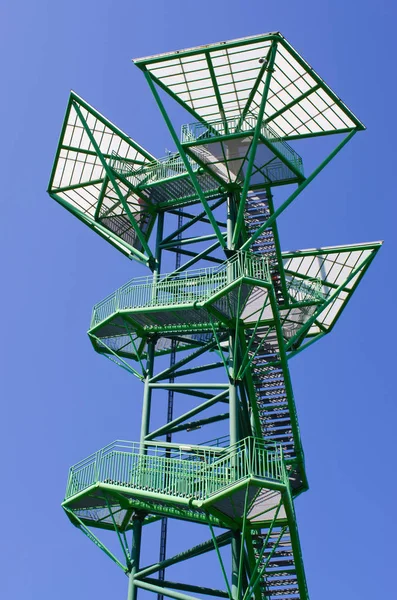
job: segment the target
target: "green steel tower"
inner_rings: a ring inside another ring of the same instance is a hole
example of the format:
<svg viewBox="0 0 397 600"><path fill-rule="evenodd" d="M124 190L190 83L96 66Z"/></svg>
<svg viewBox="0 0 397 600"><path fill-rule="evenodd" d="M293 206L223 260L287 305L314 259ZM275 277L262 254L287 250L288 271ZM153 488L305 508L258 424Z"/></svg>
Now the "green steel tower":
<svg viewBox="0 0 397 600"><path fill-rule="evenodd" d="M276 32L137 59L133 62L142 71L171 135L175 151L158 160L73 92L70 97L49 185L49 195L130 259L148 268L148 274L131 280L94 306L88 334L94 349L142 381L143 394L140 439L135 442L117 440L70 468L63 508L71 521L128 575L128 600L135 600L139 589L178 600L209 596L239 600L308 599L293 500L308 487L288 360L330 332L380 247L379 242L285 252L281 248L276 220L356 133L365 127L280 33ZM168 519L184 521L189 544L188 528L198 524L208 532L206 540L172 556L166 556L164 526L160 561L155 549L151 565L141 561L141 544L150 524ZM208 553L218 565L223 589L216 589L210 580L211 572L198 571L196 581L169 580L169 568ZM309 147L313 138L338 134L332 152L308 175L304 174L302 158L291 145ZM163 102L177 103L191 115L178 133ZM119 554L108 547L109 530L119 546ZM164 403L168 394L175 395L176 412ZM181 258L173 270L163 267L174 262L175 254ZM152 398L159 396L153 411Z"/></svg>

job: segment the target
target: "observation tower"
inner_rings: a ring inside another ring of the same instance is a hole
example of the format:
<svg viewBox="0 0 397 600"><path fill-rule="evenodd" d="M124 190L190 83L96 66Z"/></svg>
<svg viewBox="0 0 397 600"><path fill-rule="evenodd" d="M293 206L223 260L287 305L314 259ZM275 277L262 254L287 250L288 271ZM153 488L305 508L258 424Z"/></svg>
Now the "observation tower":
<svg viewBox="0 0 397 600"><path fill-rule="evenodd" d="M131 417L141 420L140 440L112 442L70 468L63 507L69 519L128 576L128 600L135 600L139 590L179 600L210 596L235 600L306 600L308 595L294 506L295 498L308 488L304 457L288 361L331 331L380 247L380 241L284 252L278 232L278 218L363 126L359 120L279 32L176 51L134 60L144 75L170 133L175 150L159 160L73 92L70 96L49 185L49 195L125 256L147 268L147 275L134 278L94 306L88 334L95 350L132 374L142 385L142 401L133 398L128 405ZM307 175L299 151L308 149L321 135L335 141L331 152ZM167 522L182 520L186 549L172 556L166 552ZM141 561L141 545L149 528L161 521L160 552L154 547L150 563ZM197 570L197 580L183 578L182 563L206 554L212 561L210 570ZM167 96L186 110L188 124L173 124L164 103ZM208 534L204 541L189 548L190 530L196 523ZM223 583L220 590L210 581L217 563ZM106 545L111 531L120 553Z"/></svg>

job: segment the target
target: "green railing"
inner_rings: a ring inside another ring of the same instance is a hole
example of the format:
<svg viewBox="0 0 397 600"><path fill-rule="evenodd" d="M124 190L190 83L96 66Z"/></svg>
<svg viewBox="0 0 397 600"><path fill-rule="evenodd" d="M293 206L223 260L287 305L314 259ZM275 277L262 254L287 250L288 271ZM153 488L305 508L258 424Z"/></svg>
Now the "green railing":
<svg viewBox="0 0 397 600"><path fill-rule="evenodd" d="M150 163L148 163L138 169L134 169L132 163L121 157L113 151L109 164L112 169L117 173L124 176L134 187L145 187L170 178L187 174L186 166L178 153L173 153ZM191 157L187 157L190 165L193 171L197 171L199 166Z"/></svg>
<svg viewBox="0 0 397 600"><path fill-rule="evenodd" d="M65 500L99 482L147 492L189 499L204 500L230 486L250 477L287 484L288 480L283 460L282 448L278 444L251 437L227 448L219 448L181 445L177 446L149 444L144 449L137 443L122 441L116 441L70 468Z"/></svg>
<svg viewBox="0 0 397 600"><path fill-rule="evenodd" d="M185 271L173 276L169 274L163 274L156 279L152 276L136 278L125 284L102 301L94 306L91 322L91 328L95 326L119 310L174 306L180 307L205 301L230 283L244 276L250 277L258 280L271 282L268 260L245 252L238 252L235 257L217 266Z"/></svg>
<svg viewBox="0 0 397 600"><path fill-rule="evenodd" d="M257 117L252 115L247 115L241 122L240 117L236 117L225 120L220 120L210 121L206 124L198 122L182 125L181 132L181 143L191 143L200 140L216 138L230 134L253 132L257 123ZM293 148L268 125L263 121L261 128L261 134L275 147L277 151L303 175L303 165L301 157L297 154Z"/></svg>
<svg viewBox="0 0 397 600"><path fill-rule="evenodd" d="M288 292L292 300L296 302L320 302L324 300L324 295L322 291L322 284L321 280L315 278L306 280L294 277L287 277L286 281Z"/></svg>

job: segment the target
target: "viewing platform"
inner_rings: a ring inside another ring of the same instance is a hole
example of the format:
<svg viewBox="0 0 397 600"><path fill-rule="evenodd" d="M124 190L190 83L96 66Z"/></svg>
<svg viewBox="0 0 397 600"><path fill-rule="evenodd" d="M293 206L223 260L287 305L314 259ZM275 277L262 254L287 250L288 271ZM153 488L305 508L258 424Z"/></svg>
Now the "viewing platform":
<svg viewBox="0 0 397 600"><path fill-rule="evenodd" d="M186 153L185 162L177 151L158 160L72 91L70 98L48 188L51 197L58 202L99 235L128 256L146 264L150 255L149 241L158 210L168 210L199 202L217 200L244 182L257 119L252 114L220 120L208 120L205 125L199 122L182 126L181 143ZM302 159L278 133L263 120L250 181L250 190L262 189L266 185L273 186L300 182L304 180ZM193 174L194 182L188 170Z"/></svg>
<svg viewBox="0 0 397 600"><path fill-rule="evenodd" d="M210 323L225 324L236 316L241 317L248 325L264 304L268 304L261 317L265 322L273 319L268 292L272 285L271 269L268 260L249 253L237 253L233 258L217 266L185 271L175 274L134 278L94 306L91 320L89 333L99 337L107 337L118 336L125 332L127 319L131 330L141 331L155 327L158 332L187 323L210 327ZM286 280L290 303L296 313L301 305L320 303L323 299L320 282L316 280L303 280L290 276Z"/></svg>
<svg viewBox="0 0 397 600"><path fill-rule="evenodd" d="M151 203L161 208L179 206L197 202L199 198L183 161L178 153L171 153L164 157L138 167L133 163L126 160L114 152L109 161L109 165L116 174L122 176L124 181ZM203 169L199 165L194 159L188 157L189 164L196 177L202 191L207 199L218 198L220 194L224 193L220 182Z"/></svg>
<svg viewBox="0 0 397 600"><path fill-rule="evenodd" d="M257 121L255 117L249 115L244 117L211 121L205 124L197 122L181 126L181 143L189 154L187 158L191 169L195 175L206 198L214 198L225 192L225 185L243 181L250 148ZM179 153L171 153L164 157L138 167L132 162L114 152L108 164L115 172L152 203L162 207L170 205L191 203L199 199L185 164ZM256 155L251 188L263 188L263 184L276 185L298 182L304 179L302 158L270 126L263 122L260 129L260 139Z"/></svg>
<svg viewBox="0 0 397 600"><path fill-rule="evenodd" d="M233 258L217 266L185 271L177 274L163 274L158 277L152 276L133 279L114 292L94 307L89 331L95 330L96 334L104 334L101 328L106 327L105 335L109 334L112 327L118 328L120 323L116 315L128 314L138 327L177 325L184 322L201 324L210 322L208 311L216 311L213 317L215 321L226 322L241 310L247 300L251 290L257 286L271 286L271 275L268 260L248 253L237 253ZM236 291L240 285L241 292Z"/></svg>
<svg viewBox="0 0 397 600"><path fill-rule="evenodd" d="M197 160L201 162L223 178L231 182L243 180L248 160L251 143L258 121L255 115L243 115L226 119L218 119L204 123L196 122L182 126L181 133L181 141L186 150ZM276 185L304 180L303 164L302 159L290 145L263 120L260 127L259 142L256 153L254 170L252 180L252 189L257 184L261 185L265 184Z"/></svg>
<svg viewBox="0 0 397 600"><path fill-rule="evenodd" d="M261 439L251 437L226 448L155 443L148 443L143 447L138 443L122 441L114 442L71 467L63 506L94 524L100 514L116 501L122 506L139 507L148 502L150 514L163 513L163 506L175 511L176 517L185 511L197 511L197 521L201 521L207 512L220 523L227 524L231 518L237 523L243 518L245 497L248 485L248 510L247 517L252 528L272 519L274 508L280 501L281 496L289 493L289 484L281 446L273 442L265 442Z"/></svg>

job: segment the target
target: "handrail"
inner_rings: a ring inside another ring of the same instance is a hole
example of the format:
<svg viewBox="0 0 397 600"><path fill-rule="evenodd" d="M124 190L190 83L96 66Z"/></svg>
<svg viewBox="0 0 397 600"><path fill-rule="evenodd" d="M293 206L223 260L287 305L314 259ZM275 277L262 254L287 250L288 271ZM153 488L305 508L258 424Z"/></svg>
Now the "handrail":
<svg viewBox="0 0 397 600"><path fill-rule="evenodd" d="M187 170L184 162L178 153L173 153L151 162L146 163L137 169L133 168L133 164L113 151L108 165L117 173L124 176L134 187L145 187L176 176L187 174ZM187 157L190 165L193 171L197 171L199 166L191 157Z"/></svg>
<svg viewBox="0 0 397 600"><path fill-rule="evenodd" d="M138 442L116 441L86 458L70 468L65 500L100 482L154 493L199 500L203 500L244 479L251 477L287 484L288 478L283 460L282 446L274 442L266 442L259 438L250 437L226 448L215 448L181 445L171 449L151 444L143 448Z"/></svg>
<svg viewBox="0 0 397 600"><path fill-rule="evenodd" d="M181 307L198 303L204 302L223 289L230 283L244 276L264 281L271 282L271 278L268 260L264 257L258 257L250 253L238 252L234 257L217 266L184 271L176 275L170 274L162 274L156 279L152 276L145 276L132 279L94 306L92 315L90 328L95 327L113 314L120 310L176 306ZM317 279L305 280L294 277L287 277L286 282L289 295L294 302L319 302L324 300L321 281Z"/></svg>
<svg viewBox="0 0 397 600"><path fill-rule="evenodd" d="M235 117L224 120L219 119L213 121L209 121L205 124L200 122L196 122L182 125L181 132L181 143L191 143L196 141L208 139L234 134L253 132L257 123L257 117L254 115L246 115L242 121L240 117ZM280 136L264 121L261 123L261 134L291 163L303 176L303 166L302 159L290 145Z"/></svg>
<svg viewBox="0 0 397 600"><path fill-rule="evenodd" d="M207 300L212 295L240 277L245 276L269 282L271 281L268 260L246 252L238 252L234 257L216 266L184 271L176 275L168 274L162 274L156 279L152 276L146 276L132 279L94 306L91 321L91 327L95 326L119 310L176 305L180 306L189 305Z"/></svg>

